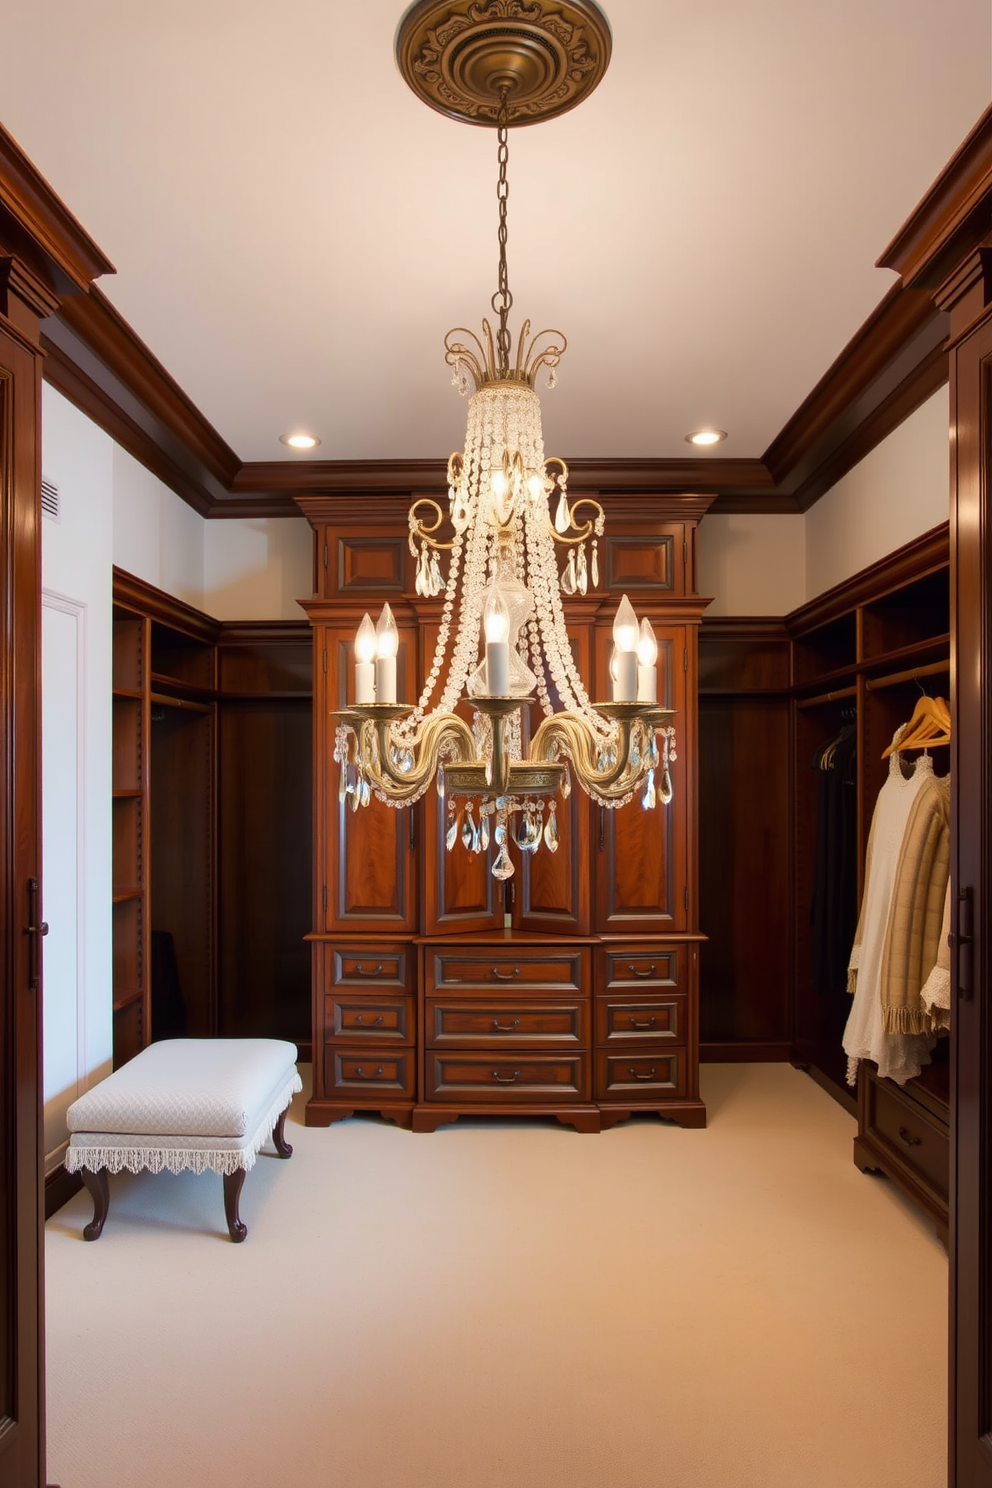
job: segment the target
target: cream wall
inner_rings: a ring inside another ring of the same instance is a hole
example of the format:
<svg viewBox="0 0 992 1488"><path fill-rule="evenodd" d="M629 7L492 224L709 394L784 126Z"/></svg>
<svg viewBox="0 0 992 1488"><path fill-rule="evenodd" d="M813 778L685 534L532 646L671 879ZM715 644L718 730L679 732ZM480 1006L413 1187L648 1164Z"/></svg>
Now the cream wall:
<svg viewBox="0 0 992 1488"><path fill-rule="evenodd" d="M949 397L946 385L928 400L805 514L807 597L811 599L887 555L915 537L946 520L949 514Z"/></svg>
<svg viewBox="0 0 992 1488"><path fill-rule="evenodd" d="M202 608L219 620L272 619L306 619L296 600L312 594L312 530L304 517L300 518L208 521L203 523L203 562L204 592Z"/></svg>
<svg viewBox="0 0 992 1488"><path fill-rule="evenodd" d="M948 390L945 385L803 515L709 515L701 522L698 534L698 576L700 593L714 597L706 615L784 615L949 518L949 475Z"/></svg>
<svg viewBox="0 0 992 1488"><path fill-rule="evenodd" d="M113 445L113 562L128 572L198 608L202 608L204 592L203 528L207 525L199 515L123 449Z"/></svg>
<svg viewBox="0 0 992 1488"><path fill-rule="evenodd" d="M114 448L112 440L49 386L43 386L43 475L60 489L61 521L42 521L43 642L42 661L43 760L43 912L51 928L44 944L44 1119L46 1172L60 1163L65 1139L65 1109L92 1083L109 1071L112 1047L111 856L111 571L113 544L112 476Z"/></svg>
<svg viewBox="0 0 992 1488"><path fill-rule="evenodd" d="M806 596L806 551L805 518L801 515L707 515L698 528L697 558L699 591L713 598L706 615L782 615L804 603Z"/></svg>

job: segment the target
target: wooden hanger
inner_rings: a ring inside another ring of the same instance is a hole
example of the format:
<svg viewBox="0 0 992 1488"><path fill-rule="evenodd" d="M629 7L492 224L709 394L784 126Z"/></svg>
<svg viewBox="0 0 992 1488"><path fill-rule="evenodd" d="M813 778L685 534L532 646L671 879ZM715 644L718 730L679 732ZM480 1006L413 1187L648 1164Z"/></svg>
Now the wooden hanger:
<svg viewBox="0 0 992 1488"><path fill-rule="evenodd" d="M951 742L951 720L948 706L944 699L924 694L918 701L911 717L898 736L883 752L883 759L894 753L923 748L929 745L947 744Z"/></svg>

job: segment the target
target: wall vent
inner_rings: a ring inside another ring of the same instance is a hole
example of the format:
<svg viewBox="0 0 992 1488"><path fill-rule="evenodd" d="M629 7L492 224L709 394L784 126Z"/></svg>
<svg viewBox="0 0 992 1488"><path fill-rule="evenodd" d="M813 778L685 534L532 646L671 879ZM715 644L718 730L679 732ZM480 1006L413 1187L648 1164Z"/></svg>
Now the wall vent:
<svg viewBox="0 0 992 1488"><path fill-rule="evenodd" d="M47 518L59 523L61 519L61 510L60 493L58 487L43 478L41 485L41 503L43 515Z"/></svg>

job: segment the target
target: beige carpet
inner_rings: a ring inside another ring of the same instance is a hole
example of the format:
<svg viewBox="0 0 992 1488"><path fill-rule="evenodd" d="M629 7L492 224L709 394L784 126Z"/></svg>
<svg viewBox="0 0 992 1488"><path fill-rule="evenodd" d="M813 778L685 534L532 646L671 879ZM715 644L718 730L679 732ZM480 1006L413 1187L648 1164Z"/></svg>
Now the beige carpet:
<svg viewBox="0 0 992 1488"><path fill-rule="evenodd" d="M858 1174L851 1160L852 1120L807 1078L784 1065L704 1067L710 1129L690 1133L645 1117L600 1136L581 1136L555 1123L464 1122L421 1136L365 1119L323 1130L302 1128L299 1103L287 1131L297 1150L289 1163L262 1157L245 1184L241 1210L251 1232L241 1247L226 1239L219 1177L143 1175L112 1179L110 1219L99 1243L80 1239L92 1206L80 1195L47 1225L49 1480L71 1488L505 1488L944 1488L947 1260L932 1234L883 1179Z"/></svg>

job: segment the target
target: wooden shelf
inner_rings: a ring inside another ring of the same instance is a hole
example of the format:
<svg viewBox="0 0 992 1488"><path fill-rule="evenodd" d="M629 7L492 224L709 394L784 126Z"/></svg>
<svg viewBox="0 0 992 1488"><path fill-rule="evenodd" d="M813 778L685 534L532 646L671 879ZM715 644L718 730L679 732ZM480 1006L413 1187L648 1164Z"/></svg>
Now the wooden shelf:
<svg viewBox="0 0 992 1488"><path fill-rule="evenodd" d="M139 887L126 890L114 890L111 901L115 904L125 903L141 899L145 890Z"/></svg>
<svg viewBox="0 0 992 1488"><path fill-rule="evenodd" d="M112 690L112 695L116 697L140 701L143 697L143 692L138 689L119 687L115 686Z"/></svg>
<svg viewBox="0 0 992 1488"><path fill-rule="evenodd" d="M141 1001L144 995L142 989L135 989L120 993L115 992L113 1002L113 1011L117 1013Z"/></svg>
<svg viewBox="0 0 992 1488"><path fill-rule="evenodd" d="M112 793L113 800L125 800L142 799L144 793L139 789L123 789L119 790L115 789Z"/></svg>

